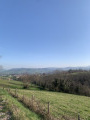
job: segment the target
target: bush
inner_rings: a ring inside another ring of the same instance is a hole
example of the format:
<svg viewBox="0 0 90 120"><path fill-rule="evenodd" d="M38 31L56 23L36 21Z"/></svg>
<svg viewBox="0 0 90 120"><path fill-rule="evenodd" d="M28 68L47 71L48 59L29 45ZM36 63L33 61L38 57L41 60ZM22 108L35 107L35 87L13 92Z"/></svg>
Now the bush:
<svg viewBox="0 0 90 120"><path fill-rule="evenodd" d="M29 87L29 83L24 83L23 86L24 89L28 89Z"/></svg>

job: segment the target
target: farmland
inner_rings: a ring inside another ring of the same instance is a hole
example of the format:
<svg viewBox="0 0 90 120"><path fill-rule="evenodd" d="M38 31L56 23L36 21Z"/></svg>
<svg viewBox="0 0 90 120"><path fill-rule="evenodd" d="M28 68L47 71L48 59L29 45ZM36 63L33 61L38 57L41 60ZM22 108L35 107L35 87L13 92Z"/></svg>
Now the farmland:
<svg viewBox="0 0 90 120"><path fill-rule="evenodd" d="M37 86L33 85L29 85L31 86L27 89L29 90L23 89L23 83L18 81L1 79L0 82L0 96L2 93L2 99L6 99L8 103L9 108L10 110L10 106L9 103L11 103L15 105L19 110L17 111L21 111L19 117L21 117L20 120L21 119L23 118L21 116L23 115L25 120L38 120L43 119L39 115L31 111L20 103L17 99L17 98L12 97L10 94L9 95L6 89L3 90L3 85L5 89L6 88L11 88L9 89L13 92L15 92L16 87L17 88L17 92L18 96L22 96L21 95L29 99L32 98L33 95L37 101L38 100L40 103L40 104L44 105L46 110L47 110L48 104L47 104L49 101L50 105L50 114L56 118L62 118L62 116L65 116L67 118L76 120L78 118L78 114L79 114L81 118L86 120L90 120L90 97L76 95L63 93L59 92L51 92L44 90L40 90Z"/></svg>

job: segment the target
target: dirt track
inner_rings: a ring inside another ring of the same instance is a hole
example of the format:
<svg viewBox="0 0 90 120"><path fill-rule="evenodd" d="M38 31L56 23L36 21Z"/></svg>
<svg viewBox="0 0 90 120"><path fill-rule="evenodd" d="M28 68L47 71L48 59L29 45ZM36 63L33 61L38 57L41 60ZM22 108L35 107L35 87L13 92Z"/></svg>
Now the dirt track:
<svg viewBox="0 0 90 120"><path fill-rule="evenodd" d="M7 108L6 110L5 101L2 101L1 96L0 98L0 120L10 120L11 116L10 118L10 112L8 110Z"/></svg>

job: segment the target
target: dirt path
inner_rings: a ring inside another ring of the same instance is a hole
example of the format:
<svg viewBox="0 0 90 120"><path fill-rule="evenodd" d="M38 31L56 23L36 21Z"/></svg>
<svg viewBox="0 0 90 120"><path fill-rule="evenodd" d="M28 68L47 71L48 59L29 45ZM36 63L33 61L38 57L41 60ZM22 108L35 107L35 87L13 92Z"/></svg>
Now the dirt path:
<svg viewBox="0 0 90 120"><path fill-rule="evenodd" d="M5 101L2 101L1 96L0 99L0 120L10 120L11 116L10 117L10 112L8 110L5 105Z"/></svg>

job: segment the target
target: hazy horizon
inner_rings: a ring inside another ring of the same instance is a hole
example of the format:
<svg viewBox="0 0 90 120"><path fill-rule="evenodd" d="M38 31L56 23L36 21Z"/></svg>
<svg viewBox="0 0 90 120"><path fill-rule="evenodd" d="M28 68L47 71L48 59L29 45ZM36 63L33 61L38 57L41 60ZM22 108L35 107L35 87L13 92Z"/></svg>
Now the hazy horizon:
<svg viewBox="0 0 90 120"><path fill-rule="evenodd" d="M86 66L71 66L59 67L13 67L9 68L11 67L6 68L2 66L0 66L1 71L2 70L6 70L17 69L45 69L43 68L50 69L59 69L72 68L79 68L77 69L81 68L85 68L90 67L90 65Z"/></svg>

